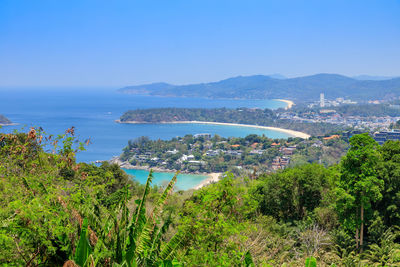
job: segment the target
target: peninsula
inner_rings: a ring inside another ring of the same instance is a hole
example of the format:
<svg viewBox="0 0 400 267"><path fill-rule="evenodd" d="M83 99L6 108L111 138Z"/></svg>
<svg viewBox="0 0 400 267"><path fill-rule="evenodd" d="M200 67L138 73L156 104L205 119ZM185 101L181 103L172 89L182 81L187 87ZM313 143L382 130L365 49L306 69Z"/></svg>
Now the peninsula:
<svg viewBox="0 0 400 267"><path fill-rule="evenodd" d="M318 123L296 122L289 120L280 118L280 114L276 111L268 109L240 108L235 109L221 108L206 109L200 108L157 108L153 109L143 109L131 110L124 113L117 122L123 123L192 123L213 124L246 127L252 127L277 131L284 132L294 137L298 137L306 139L313 135L323 135L338 131L343 130L341 126L335 125L328 123Z"/></svg>

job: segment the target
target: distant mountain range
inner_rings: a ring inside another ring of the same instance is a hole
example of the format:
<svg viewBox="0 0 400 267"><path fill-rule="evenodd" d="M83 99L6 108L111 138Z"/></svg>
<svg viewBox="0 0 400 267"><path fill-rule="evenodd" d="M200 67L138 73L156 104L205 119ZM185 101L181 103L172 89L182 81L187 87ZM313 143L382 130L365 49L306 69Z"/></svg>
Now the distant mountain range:
<svg viewBox="0 0 400 267"><path fill-rule="evenodd" d="M333 98L342 97L356 100L389 99L400 96L400 78L396 78L380 80L363 80L364 75L357 79L335 74L319 74L303 77L289 78L277 74L269 76L264 75L244 76L239 76L215 82L184 85L175 85L164 83L157 83L125 87L118 90L125 93L160 96L188 97L229 98L258 99L267 99L282 98L300 101L310 101L319 99L320 93L324 93L326 98Z"/></svg>

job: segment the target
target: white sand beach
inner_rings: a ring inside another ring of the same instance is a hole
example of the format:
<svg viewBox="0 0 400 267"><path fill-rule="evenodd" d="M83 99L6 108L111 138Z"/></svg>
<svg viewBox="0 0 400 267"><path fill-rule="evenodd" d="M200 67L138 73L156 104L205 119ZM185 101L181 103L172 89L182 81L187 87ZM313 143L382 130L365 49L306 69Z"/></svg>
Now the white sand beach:
<svg viewBox="0 0 400 267"><path fill-rule="evenodd" d="M287 107L286 105L285 109L289 109L292 108L293 104L294 106L294 102L290 100L280 99L273 99L275 100L283 102L287 104Z"/></svg>
<svg viewBox="0 0 400 267"><path fill-rule="evenodd" d="M245 124L229 123L212 122L196 121L178 121L174 122L162 122L165 123L181 124L179 123L186 124L192 123L201 124L205 124L222 125L231 126L248 127L262 129L272 130L281 132L286 133L294 137L299 137L305 139L307 139L311 136L307 134L302 132L286 129L275 127L266 126L252 125Z"/></svg>
<svg viewBox="0 0 400 267"><path fill-rule="evenodd" d="M222 173L210 173L208 178L204 180L198 185L193 188L194 189L196 190L211 183L218 182Z"/></svg>

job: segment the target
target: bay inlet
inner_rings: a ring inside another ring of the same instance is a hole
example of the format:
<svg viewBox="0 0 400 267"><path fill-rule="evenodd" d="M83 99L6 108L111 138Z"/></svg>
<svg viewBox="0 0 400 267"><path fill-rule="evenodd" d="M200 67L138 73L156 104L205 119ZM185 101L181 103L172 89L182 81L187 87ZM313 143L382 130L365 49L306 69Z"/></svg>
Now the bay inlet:
<svg viewBox="0 0 400 267"><path fill-rule="evenodd" d="M175 185L175 190L186 190L191 189L196 187L209 177L205 175L190 174L180 173L177 177L177 182ZM153 172L153 184L160 186L164 186L167 185L174 175L174 172ZM146 183L147 178L150 172L146 170L132 169L123 169L126 173L133 176L135 180L139 181L142 184Z"/></svg>

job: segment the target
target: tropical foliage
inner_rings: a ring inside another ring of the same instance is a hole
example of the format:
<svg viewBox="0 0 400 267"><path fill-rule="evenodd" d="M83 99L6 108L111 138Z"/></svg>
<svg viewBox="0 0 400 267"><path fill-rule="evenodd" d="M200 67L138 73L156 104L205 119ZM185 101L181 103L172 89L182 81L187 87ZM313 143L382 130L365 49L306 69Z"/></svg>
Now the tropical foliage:
<svg viewBox="0 0 400 267"><path fill-rule="evenodd" d="M152 173L144 186L136 183L116 165L104 163L100 166L76 163L74 155L85 147L74 139L74 129L70 129L63 135L46 137L40 129L31 129L28 133L0 134L0 264L7 266L202 266L400 266L400 142L390 141L379 147L369 135L357 135L351 138L349 151L339 164L328 167L314 163L300 165L273 173L247 177L226 172L220 181L195 191L173 191L178 174L163 188L152 186Z"/></svg>
<svg viewBox="0 0 400 267"><path fill-rule="evenodd" d="M74 143L74 130L70 129L63 135L56 137L45 137L32 128L28 134L2 134L0 140L0 154L2 159L0 167L1 187L1 205L0 214L1 220L0 237L1 249L0 263L6 264L34 266L39 265L61 265L69 259L68 263L82 266L105 265L148 266L161 264L166 260L172 262L175 252L184 237L179 232L166 243L163 239L171 220L162 220L163 208L176 180L176 175L160 195L151 186L151 173L145 186L134 184L118 166L105 163L99 167L75 162L75 153L83 147ZM54 153L47 153L42 150L48 143L52 143ZM150 203L153 211L146 215L146 207ZM62 147L58 147L57 143L63 143ZM150 194L151 201L147 202ZM135 196L140 198L133 201Z"/></svg>

